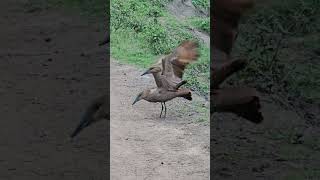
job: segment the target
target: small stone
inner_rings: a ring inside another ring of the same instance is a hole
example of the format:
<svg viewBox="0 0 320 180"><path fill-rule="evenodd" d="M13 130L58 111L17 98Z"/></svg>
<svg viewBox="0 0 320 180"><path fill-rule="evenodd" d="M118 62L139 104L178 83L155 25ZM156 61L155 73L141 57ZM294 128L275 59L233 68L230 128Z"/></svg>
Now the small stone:
<svg viewBox="0 0 320 180"><path fill-rule="evenodd" d="M52 39L50 38L45 38L45 42L51 42Z"/></svg>

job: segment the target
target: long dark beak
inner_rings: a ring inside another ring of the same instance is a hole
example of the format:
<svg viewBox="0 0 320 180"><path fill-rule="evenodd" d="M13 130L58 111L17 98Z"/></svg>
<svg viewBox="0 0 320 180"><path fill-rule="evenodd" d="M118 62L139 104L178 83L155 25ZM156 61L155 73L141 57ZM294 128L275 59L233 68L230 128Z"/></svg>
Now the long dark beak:
<svg viewBox="0 0 320 180"><path fill-rule="evenodd" d="M73 138L76 136L84 129L97 121L98 120L94 118L93 115L97 110L100 106L100 104L94 104L88 108L84 114L81 120L81 121L73 132L70 137Z"/></svg>
<svg viewBox="0 0 320 180"><path fill-rule="evenodd" d="M132 104L133 105L139 101L140 101L140 96L138 95Z"/></svg>
<svg viewBox="0 0 320 180"><path fill-rule="evenodd" d="M91 119L83 119L71 135L70 137L73 138L79 134L82 130L88 126L89 126L90 122Z"/></svg>
<svg viewBox="0 0 320 180"><path fill-rule="evenodd" d="M99 42L99 46L102 46L110 42L110 40L109 36L106 36L103 40Z"/></svg>
<svg viewBox="0 0 320 180"><path fill-rule="evenodd" d="M150 70L145 71L143 74L140 75L143 76L150 73Z"/></svg>

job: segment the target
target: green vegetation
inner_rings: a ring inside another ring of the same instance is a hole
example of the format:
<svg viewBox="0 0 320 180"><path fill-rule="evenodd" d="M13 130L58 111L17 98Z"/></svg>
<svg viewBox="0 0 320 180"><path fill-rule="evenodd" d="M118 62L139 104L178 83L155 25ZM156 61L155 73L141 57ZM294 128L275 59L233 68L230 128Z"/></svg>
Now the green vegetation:
<svg viewBox="0 0 320 180"><path fill-rule="evenodd" d="M117 0L110 0L110 8L111 50L111 56L118 60L144 68L152 64L160 56L171 52L178 44L187 39L195 39L188 29L192 27L209 33L209 18L191 18L183 21L179 21L168 12L165 5L172 0L129 0L125 1ZM201 94L208 95L209 85L209 47L200 42L200 46L201 56L197 63L192 64L186 73L185 77L189 81L188 86L196 90ZM80 10L82 14L88 17L105 17L106 11L109 5L105 0L49 0L50 4L54 6L62 6ZM193 0L192 2L197 8L205 9L209 8L209 0Z"/></svg>
<svg viewBox="0 0 320 180"><path fill-rule="evenodd" d="M208 10L210 7L210 1L206 0L192 0L192 3L195 7Z"/></svg>
<svg viewBox="0 0 320 180"><path fill-rule="evenodd" d="M260 90L269 93L283 94L286 98L293 99L300 97L306 100L320 100L320 64L319 59L320 43L320 9L319 11L320 4L319 0L292 1L288 0L282 1L275 1L271 4L257 8L255 12L250 13L246 20L240 28L240 32L236 44L235 50L242 53L249 58L250 62L249 66L236 81L243 81L254 84Z"/></svg>
<svg viewBox="0 0 320 180"><path fill-rule="evenodd" d="M191 26L195 28L203 31L209 34L210 34L210 20L209 16L208 18L204 18L192 17L194 18L190 18L188 21L191 25Z"/></svg>
<svg viewBox="0 0 320 180"><path fill-rule="evenodd" d="M160 55L168 54L185 39L195 39L189 31L188 28L194 26L194 27L208 31L209 27L209 19L190 19L183 21L179 21L166 10L165 5L169 1L149 0L129 0L125 1L117 0L112 0L111 3L111 54L114 58L124 62L136 65L144 68L154 63ZM200 42L199 41L201 54L199 61L191 65L191 66L187 71L185 76L188 81L188 85L202 94L207 95L209 88L209 48Z"/></svg>

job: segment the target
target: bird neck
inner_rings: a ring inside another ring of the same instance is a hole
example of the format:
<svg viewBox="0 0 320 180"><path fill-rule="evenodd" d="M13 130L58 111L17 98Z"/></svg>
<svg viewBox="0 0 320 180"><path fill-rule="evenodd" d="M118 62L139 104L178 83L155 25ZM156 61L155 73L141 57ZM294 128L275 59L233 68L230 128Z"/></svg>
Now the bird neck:
<svg viewBox="0 0 320 180"><path fill-rule="evenodd" d="M152 73L154 77L156 83L158 87L162 86L161 77L161 72L156 72L158 73Z"/></svg>

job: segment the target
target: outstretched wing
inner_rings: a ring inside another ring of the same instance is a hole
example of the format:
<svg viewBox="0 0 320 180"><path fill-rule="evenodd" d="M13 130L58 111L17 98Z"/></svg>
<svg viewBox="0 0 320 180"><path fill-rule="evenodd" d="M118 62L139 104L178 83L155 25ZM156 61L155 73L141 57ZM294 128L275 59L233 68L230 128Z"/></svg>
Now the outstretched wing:
<svg viewBox="0 0 320 180"><path fill-rule="evenodd" d="M189 40L183 42L169 55L165 57L162 61L162 67L163 69L162 74L165 78L165 80L169 83L171 87L175 87L180 83L181 83L185 68L191 63L197 60L199 56L198 48L198 44L196 42L190 41Z"/></svg>
<svg viewBox="0 0 320 180"><path fill-rule="evenodd" d="M173 71L174 75L179 78L182 79L185 68L191 63L192 63L198 59L199 55L198 46L199 48L198 43L197 43L193 41L185 41L178 47L177 47L174 53L175 54L175 58L173 58L171 64L172 62Z"/></svg>

